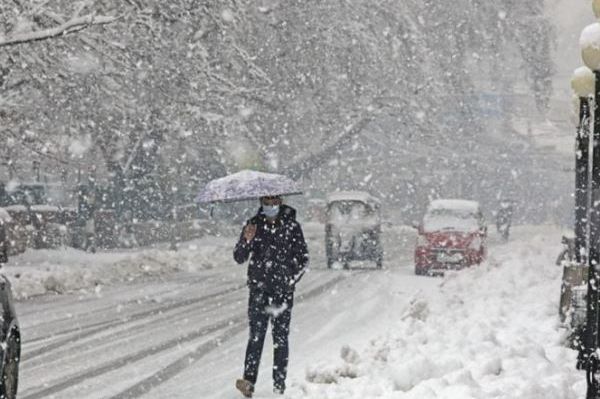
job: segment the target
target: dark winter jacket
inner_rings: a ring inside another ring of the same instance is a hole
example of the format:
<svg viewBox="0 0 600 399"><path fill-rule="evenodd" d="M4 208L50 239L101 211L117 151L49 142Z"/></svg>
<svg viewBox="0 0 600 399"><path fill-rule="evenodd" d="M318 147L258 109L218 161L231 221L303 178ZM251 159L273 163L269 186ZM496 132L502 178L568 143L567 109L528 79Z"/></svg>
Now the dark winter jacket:
<svg viewBox="0 0 600 399"><path fill-rule="evenodd" d="M501 208L497 211L496 218L496 222L497 226L502 226L506 225L510 226L511 224L512 219L513 211L512 207L507 207L505 208Z"/></svg>
<svg viewBox="0 0 600 399"><path fill-rule="evenodd" d="M308 251L300 224L295 219L296 211L288 206L282 205L278 216L273 224L269 223L263 213L261 207L257 215L247 221L247 224L253 224L257 226L256 234L253 240L247 243L242 233L234 251L234 258L237 263L242 264L250 257L248 268L248 285L252 288L259 288L269 293L278 294L293 292L296 284L302 276L308 264Z"/></svg>

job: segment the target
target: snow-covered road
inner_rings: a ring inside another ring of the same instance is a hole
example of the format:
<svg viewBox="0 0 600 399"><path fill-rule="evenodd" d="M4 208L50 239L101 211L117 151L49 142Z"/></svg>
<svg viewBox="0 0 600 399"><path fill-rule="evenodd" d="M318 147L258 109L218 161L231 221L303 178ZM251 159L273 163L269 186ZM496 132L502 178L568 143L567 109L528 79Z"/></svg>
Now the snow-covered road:
<svg viewBox="0 0 600 399"><path fill-rule="evenodd" d="M295 399L446 398L575 398L581 396L584 384L583 375L574 369L575 353L561 346L562 334L556 316L561 271L553 264L561 231L551 227L527 227L516 230L516 239L504 245L491 240L489 263L480 267L448 275L443 279L414 276L410 254L414 233L404 228L386 230L386 270L358 268L348 271L324 269L321 228L307 225L306 233L312 252L312 267L299 288L292 319L291 356L287 397ZM193 243L189 247L201 254L199 262L213 266L205 268L178 267L184 271L146 276L127 283L112 284L64 295L34 297L18 304L24 344L20 398L124 398L240 398L232 384L241 374L247 336L245 270L230 259L234 236ZM256 398L271 398L271 344L268 338L257 387Z"/></svg>
<svg viewBox="0 0 600 399"><path fill-rule="evenodd" d="M234 237L213 240L221 246L219 267L148 277L132 282L64 295L39 297L17 304L23 334L23 355L20 396L25 399L44 398L230 398L234 380L241 374L244 349L247 335L245 269L234 265L230 258ZM372 270L366 265L347 271L325 269L322 247L322 228L307 226L306 233L313 256L312 268L299 287L292 321L291 385L303 379L305 367L322 356L336 356L340 346L349 343L357 345L389 324L405 306L408 298L419 289L435 285L436 281L414 277L410 265L410 232L389 230L385 241L389 262L385 271ZM270 349L265 355L257 394L270 392Z"/></svg>
<svg viewBox="0 0 600 399"><path fill-rule="evenodd" d="M52 301L44 300L24 304L20 308L25 347L22 366L23 398L69 397L74 398L127 398L140 397L148 390L191 368L199 381L214 381L214 365L207 364L205 357L215 351L220 359L226 354L232 354L231 348L243 342L246 329L245 303L246 291L243 281L243 273L227 271L196 274L180 274L162 281L152 281L111 288L101 294L89 297L65 296ZM308 303L321 307L319 297L330 294L334 290L352 286L343 282L359 272L348 273L317 271L308 276L299 295L298 305ZM239 371L220 383L229 385ZM239 367L239 360L228 365L233 370ZM302 315L296 324L302 324Z"/></svg>

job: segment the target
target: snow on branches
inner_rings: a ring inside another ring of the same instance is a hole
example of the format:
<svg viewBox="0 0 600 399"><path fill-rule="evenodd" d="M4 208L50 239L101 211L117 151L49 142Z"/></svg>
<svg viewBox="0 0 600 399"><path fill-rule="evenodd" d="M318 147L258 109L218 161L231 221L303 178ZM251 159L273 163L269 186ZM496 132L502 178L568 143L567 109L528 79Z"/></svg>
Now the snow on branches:
<svg viewBox="0 0 600 399"><path fill-rule="evenodd" d="M110 16L99 16L90 14L90 15L75 17L61 24L51 28L38 30L34 30L26 32L18 32L6 38L0 38L0 47L35 41L43 40L70 33L84 29L92 25L101 25L113 22L118 18Z"/></svg>

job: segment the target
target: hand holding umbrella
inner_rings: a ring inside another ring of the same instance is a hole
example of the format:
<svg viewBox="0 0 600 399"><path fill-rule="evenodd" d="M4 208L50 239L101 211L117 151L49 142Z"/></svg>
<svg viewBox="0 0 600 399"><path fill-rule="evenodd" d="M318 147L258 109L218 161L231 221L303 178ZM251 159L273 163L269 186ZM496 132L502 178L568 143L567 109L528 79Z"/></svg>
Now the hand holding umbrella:
<svg viewBox="0 0 600 399"><path fill-rule="evenodd" d="M245 226L243 234L244 238L248 244L249 243L254 239L257 230L257 226L254 224L249 224Z"/></svg>

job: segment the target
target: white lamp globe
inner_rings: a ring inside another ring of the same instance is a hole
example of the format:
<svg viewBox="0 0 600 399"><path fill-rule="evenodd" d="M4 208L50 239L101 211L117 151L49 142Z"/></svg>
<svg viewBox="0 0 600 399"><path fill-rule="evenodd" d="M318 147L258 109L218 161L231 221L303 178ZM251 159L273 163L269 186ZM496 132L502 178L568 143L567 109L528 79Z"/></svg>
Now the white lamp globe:
<svg viewBox="0 0 600 399"><path fill-rule="evenodd" d="M594 23L587 26L582 32L580 38L580 45L584 64L589 68L594 71L600 70L600 23Z"/></svg>
<svg viewBox="0 0 600 399"><path fill-rule="evenodd" d="M595 74L588 67L582 66L584 67L577 68L574 72L571 81L571 86L575 94L580 97L587 97L593 95L595 92Z"/></svg>
<svg viewBox="0 0 600 399"><path fill-rule="evenodd" d="M600 0L593 0L592 5L594 13L596 17L596 18L600 18Z"/></svg>

